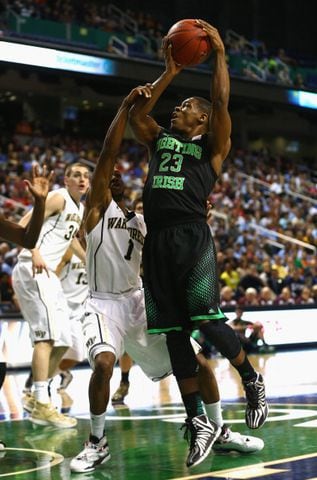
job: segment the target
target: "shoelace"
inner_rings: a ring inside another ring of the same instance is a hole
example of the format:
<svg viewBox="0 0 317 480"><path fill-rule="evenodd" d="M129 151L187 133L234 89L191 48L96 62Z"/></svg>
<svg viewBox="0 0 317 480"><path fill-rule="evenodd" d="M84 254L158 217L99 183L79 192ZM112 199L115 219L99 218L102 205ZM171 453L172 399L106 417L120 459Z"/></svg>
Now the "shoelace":
<svg viewBox="0 0 317 480"><path fill-rule="evenodd" d="M220 442L222 440L227 441L230 437L232 432L231 431L231 426L229 425L224 424L222 427L220 435L217 440L218 441Z"/></svg>
<svg viewBox="0 0 317 480"><path fill-rule="evenodd" d="M86 441L83 445L85 449L89 449L94 451L93 452L89 451L85 451L80 455L77 457L79 460L86 459L88 460L90 455L93 453L97 452L99 450L98 445L93 443L89 441Z"/></svg>
<svg viewBox="0 0 317 480"><path fill-rule="evenodd" d="M191 423L186 421L181 427L180 430L186 429L185 430L183 437L187 442L190 445L191 449L194 444L195 440L195 435L194 435L196 431L194 427Z"/></svg>
<svg viewBox="0 0 317 480"><path fill-rule="evenodd" d="M252 407L257 408L258 408L260 401L264 396L262 392L261 392L260 396L258 391L259 387L256 384L256 382L251 382L245 386L247 387L246 391L246 395L249 403Z"/></svg>

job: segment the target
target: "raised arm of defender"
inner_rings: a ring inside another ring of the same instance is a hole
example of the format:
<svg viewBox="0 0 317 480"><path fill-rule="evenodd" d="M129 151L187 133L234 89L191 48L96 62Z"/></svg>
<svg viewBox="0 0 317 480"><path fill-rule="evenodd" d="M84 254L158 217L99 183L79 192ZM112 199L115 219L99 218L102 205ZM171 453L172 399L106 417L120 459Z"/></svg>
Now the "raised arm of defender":
<svg viewBox="0 0 317 480"><path fill-rule="evenodd" d="M128 120L128 116L129 110L138 97L150 98L151 94L150 86L140 86L133 89L124 99L119 108L117 113L110 126L105 137L102 149L93 174L91 182L91 186L86 198L85 228L87 232L91 231L98 222L103 212L108 206L111 200L110 182L114 171L114 167Z"/></svg>
<svg viewBox="0 0 317 480"><path fill-rule="evenodd" d="M165 43L164 47L165 57L165 70L161 76L152 84L146 84L151 90L151 96L139 98L137 100L130 110L129 118L131 126L139 142L150 147L159 132L160 128L156 122L149 114L153 109L159 98L178 73L182 70L183 66L177 65L174 61L171 52L171 45Z"/></svg>

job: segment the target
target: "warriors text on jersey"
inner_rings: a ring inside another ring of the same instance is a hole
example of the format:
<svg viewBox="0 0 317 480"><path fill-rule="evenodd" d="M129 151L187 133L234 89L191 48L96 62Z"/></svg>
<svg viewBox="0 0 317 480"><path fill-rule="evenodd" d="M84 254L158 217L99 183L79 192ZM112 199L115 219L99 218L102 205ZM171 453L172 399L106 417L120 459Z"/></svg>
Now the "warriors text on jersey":
<svg viewBox="0 0 317 480"><path fill-rule="evenodd" d="M63 291L66 297L67 301L73 304L82 304L85 300L88 294L88 286L86 268L85 264L75 255L72 255L71 259L64 267L60 275L60 279L62 284Z"/></svg>
<svg viewBox="0 0 317 480"><path fill-rule="evenodd" d="M65 208L60 212L47 218L44 222L40 234L36 247L40 252L44 259L47 265L51 270L55 270L62 257L79 229L82 222L84 207L81 202L78 206L64 187L55 191L56 192L64 197L65 201ZM31 260L31 250L23 249L19 255L19 260Z"/></svg>
<svg viewBox="0 0 317 480"><path fill-rule="evenodd" d="M149 163L149 171L143 192L144 210L144 216L148 228L157 228L196 221L206 221L206 204L207 198L215 184L217 177L211 165L210 158L210 149L207 144L207 135L201 135L192 139L186 139L177 134L162 129L153 148L152 156Z"/></svg>
<svg viewBox="0 0 317 480"><path fill-rule="evenodd" d="M141 287L140 270L141 256L146 230L143 215L129 212L126 217L122 210L113 199L104 214L98 223L89 234L86 235L87 243L87 268L89 291L94 292L116 294L121 294Z"/></svg>

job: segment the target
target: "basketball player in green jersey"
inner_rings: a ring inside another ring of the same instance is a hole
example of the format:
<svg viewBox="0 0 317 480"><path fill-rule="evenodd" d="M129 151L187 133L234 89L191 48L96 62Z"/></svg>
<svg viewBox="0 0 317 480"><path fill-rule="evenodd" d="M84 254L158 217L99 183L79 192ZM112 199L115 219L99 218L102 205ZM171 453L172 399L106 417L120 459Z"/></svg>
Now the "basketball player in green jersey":
<svg viewBox="0 0 317 480"><path fill-rule="evenodd" d="M254 370L233 330L225 322L226 318L219 307L219 294L215 248L206 219L206 209L207 199L221 172L222 164L230 149L231 120L228 110L230 84L223 43L217 29L201 19L196 22L208 36L214 53L214 62L211 86L211 102L199 97L189 97L173 110L170 130L162 129L150 115L153 108L163 92L182 69L172 58L171 47L165 43L165 71L151 86L151 98L138 98L130 112L130 122L137 139L148 147L150 154L149 171L143 194L144 214L147 230L143 253L144 283L148 328L150 333L166 333L168 347L174 374L177 380L187 414L186 423L191 435L187 466L195 466L206 458L214 443L214 434L207 417L203 412L197 377L197 360L191 347L189 329L199 329L208 341L227 357L240 374L247 397L246 422L250 428L258 428L263 424L268 414L263 377Z"/></svg>

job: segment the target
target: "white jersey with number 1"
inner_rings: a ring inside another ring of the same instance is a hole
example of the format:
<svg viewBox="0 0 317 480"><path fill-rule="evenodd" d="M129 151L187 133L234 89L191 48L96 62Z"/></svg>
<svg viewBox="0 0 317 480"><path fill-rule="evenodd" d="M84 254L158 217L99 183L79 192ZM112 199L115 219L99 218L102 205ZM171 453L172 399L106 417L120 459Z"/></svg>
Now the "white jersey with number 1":
<svg viewBox="0 0 317 480"><path fill-rule="evenodd" d="M122 294L130 292L141 287L140 268L142 249L146 232L145 222L142 215L134 212L130 212L126 215L113 199L104 214L98 223L89 234L86 235L87 243L87 269L89 290L92 292L116 294Z"/></svg>

